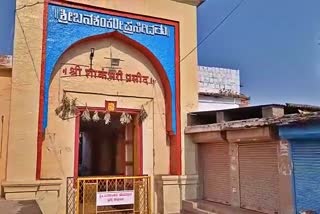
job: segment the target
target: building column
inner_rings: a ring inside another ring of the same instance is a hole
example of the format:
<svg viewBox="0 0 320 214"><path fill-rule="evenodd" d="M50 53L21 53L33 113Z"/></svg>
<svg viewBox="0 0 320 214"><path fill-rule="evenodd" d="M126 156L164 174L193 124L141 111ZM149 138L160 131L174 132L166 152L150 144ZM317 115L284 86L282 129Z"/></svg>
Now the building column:
<svg viewBox="0 0 320 214"><path fill-rule="evenodd" d="M231 142L229 143L230 163L230 168L231 188L231 205L235 207L240 207L240 186L239 167L239 157L238 144L233 142Z"/></svg>
<svg viewBox="0 0 320 214"><path fill-rule="evenodd" d="M30 8L26 8L16 11L14 46L14 52L12 76L11 102L10 107L10 120L9 131L7 169L6 181L2 183L6 199L30 199L35 198L35 193L38 184L36 180L37 141L38 123L39 97L40 78L41 68L42 50L38 48L42 46L42 37L43 33L42 26L42 22L43 4L39 4ZM30 2L25 0L19 0L16 7L18 8ZM34 14L40 14L36 17Z"/></svg>
<svg viewBox="0 0 320 214"><path fill-rule="evenodd" d="M157 197L155 203L156 206L155 213L160 213L173 214L180 213L182 206L182 200L188 200L197 199L199 194L199 179L197 175L189 175L177 176L168 175L164 176L155 176L155 190Z"/></svg>
<svg viewBox="0 0 320 214"><path fill-rule="evenodd" d="M294 205L293 207L294 196L293 183L292 185L293 180L292 176L292 164L289 152L290 152L290 146L287 140L280 140L279 143L278 157L279 173L279 185L280 203L280 207L281 213L294 213Z"/></svg>

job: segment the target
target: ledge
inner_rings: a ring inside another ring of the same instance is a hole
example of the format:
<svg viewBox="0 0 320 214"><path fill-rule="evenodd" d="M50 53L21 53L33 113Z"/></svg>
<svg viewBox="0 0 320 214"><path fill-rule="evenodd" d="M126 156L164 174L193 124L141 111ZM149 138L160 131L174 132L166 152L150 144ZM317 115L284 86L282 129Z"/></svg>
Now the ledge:
<svg viewBox="0 0 320 214"><path fill-rule="evenodd" d="M195 185L199 184L199 176L197 175L183 175L179 176L171 175L161 175L159 176L155 176L155 179L157 183L160 183L164 185Z"/></svg>
<svg viewBox="0 0 320 214"><path fill-rule="evenodd" d="M36 199L36 193L40 191L60 191L61 183L62 185L62 180L58 179L48 179L48 180L26 181L7 181L2 183L2 184L4 191L5 197L6 199L17 200L32 200Z"/></svg>
<svg viewBox="0 0 320 214"><path fill-rule="evenodd" d="M171 1L175 1L177 2L186 4L198 7L206 0L173 0Z"/></svg>
<svg viewBox="0 0 320 214"><path fill-rule="evenodd" d="M190 134L191 138L192 139L194 143L222 143L226 142L226 139L225 132L205 132L201 133L194 133Z"/></svg>
<svg viewBox="0 0 320 214"><path fill-rule="evenodd" d="M59 191L60 189L61 183L62 185L62 180L58 179L55 179L51 180L40 180L39 187L39 191Z"/></svg>

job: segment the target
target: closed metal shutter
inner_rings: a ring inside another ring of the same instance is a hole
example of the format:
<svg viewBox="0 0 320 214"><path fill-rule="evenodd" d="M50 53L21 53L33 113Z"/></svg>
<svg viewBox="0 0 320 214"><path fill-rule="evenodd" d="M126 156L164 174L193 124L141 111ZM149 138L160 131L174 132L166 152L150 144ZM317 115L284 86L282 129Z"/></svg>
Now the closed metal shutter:
<svg viewBox="0 0 320 214"><path fill-rule="evenodd" d="M258 143L254 143L239 143L239 163L241 207L245 208L273 214L279 212L279 187L278 164L278 150L277 152L278 144L272 142Z"/></svg>
<svg viewBox="0 0 320 214"><path fill-rule="evenodd" d="M207 200L226 204L230 204L230 165L229 148L229 144L225 143L215 143L213 144L201 144L199 149L200 153L201 174L202 174L203 187L204 199Z"/></svg>
<svg viewBox="0 0 320 214"><path fill-rule="evenodd" d="M303 210L313 210L317 212L315 213L320 213L320 157L320 141L311 141L307 142L303 141L298 141L296 142L292 142L291 147L292 153L293 169L294 175L295 191L296 209L298 213Z"/></svg>

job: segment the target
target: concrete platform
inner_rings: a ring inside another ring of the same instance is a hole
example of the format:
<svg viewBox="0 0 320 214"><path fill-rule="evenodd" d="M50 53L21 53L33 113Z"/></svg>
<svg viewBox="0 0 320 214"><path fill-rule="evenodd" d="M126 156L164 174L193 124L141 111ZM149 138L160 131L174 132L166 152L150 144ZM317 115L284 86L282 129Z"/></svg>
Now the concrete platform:
<svg viewBox="0 0 320 214"><path fill-rule="evenodd" d="M181 213L184 214L261 214L263 213L259 212L238 208L232 207L230 206L212 202L201 200L197 200L199 201L183 201L183 209Z"/></svg>
<svg viewBox="0 0 320 214"><path fill-rule="evenodd" d="M36 201L32 200L24 201L16 201L10 200L0 199L0 213L3 214L42 214L42 213Z"/></svg>

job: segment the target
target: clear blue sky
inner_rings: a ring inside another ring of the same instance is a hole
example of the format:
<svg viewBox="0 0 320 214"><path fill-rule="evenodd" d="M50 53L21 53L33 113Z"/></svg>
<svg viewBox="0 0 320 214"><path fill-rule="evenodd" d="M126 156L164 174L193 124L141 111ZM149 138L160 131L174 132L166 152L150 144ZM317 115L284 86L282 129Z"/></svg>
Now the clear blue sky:
<svg viewBox="0 0 320 214"><path fill-rule="evenodd" d="M202 45L198 50L200 65L224 67L240 69L243 92L252 97L252 104L293 102L315 104L320 104L320 0L245 0L239 9L208 39ZM198 39L200 40L233 9L240 0L208 0L198 8ZM13 51L10 39L13 33L9 26L13 23L13 10L15 1L9 0L2 0L0 11L0 54L9 54Z"/></svg>
<svg viewBox="0 0 320 214"><path fill-rule="evenodd" d="M240 69L241 81L243 86L242 91L251 97L252 104L295 102L320 105L320 0L245 0L238 10L210 37L198 49L198 55L200 65ZM198 8L198 41L205 37L209 31L221 21L237 4L240 0L208 0Z"/></svg>
<svg viewBox="0 0 320 214"><path fill-rule="evenodd" d="M12 42L14 29L13 26L14 20L14 16L15 0L0 0L1 1L0 6L0 55L11 55L12 53Z"/></svg>

